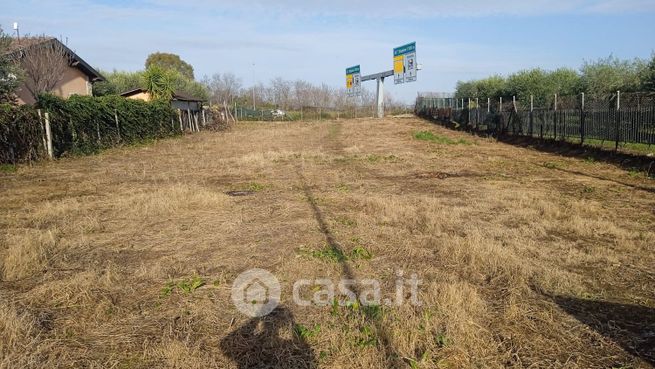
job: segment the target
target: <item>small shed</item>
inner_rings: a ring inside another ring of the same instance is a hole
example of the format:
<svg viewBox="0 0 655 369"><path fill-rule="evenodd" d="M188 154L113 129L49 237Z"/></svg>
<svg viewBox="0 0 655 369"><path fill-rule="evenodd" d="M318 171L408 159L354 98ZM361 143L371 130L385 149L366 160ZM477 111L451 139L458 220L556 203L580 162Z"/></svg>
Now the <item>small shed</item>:
<svg viewBox="0 0 655 369"><path fill-rule="evenodd" d="M172 96L171 103L172 108L184 111L198 112L202 110L203 99L193 97L176 91ZM152 101L152 96L146 89L138 88L120 94L122 96L131 99L137 99L145 101Z"/></svg>
<svg viewBox="0 0 655 369"><path fill-rule="evenodd" d="M205 126L207 119L205 112L203 109L203 100L186 95L182 93L177 92L173 94L171 101L171 107L177 111L180 130L200 131L200 125ZM130 99L134 99L146 101L152 101L152 95L146 89L138 88L120 94L120 96Z"/></svg>

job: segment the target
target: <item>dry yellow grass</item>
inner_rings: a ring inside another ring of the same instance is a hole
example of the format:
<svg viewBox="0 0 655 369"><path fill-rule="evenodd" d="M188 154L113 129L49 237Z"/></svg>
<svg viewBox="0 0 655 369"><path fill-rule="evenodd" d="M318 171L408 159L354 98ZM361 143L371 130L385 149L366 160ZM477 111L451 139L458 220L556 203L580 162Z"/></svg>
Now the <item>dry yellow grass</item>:
<svg viewBox="0 0 655 369"><path fill-rule="evenodd" d="M453 132L413 118L299 123L244 123L227 132L209 132L158 142L149 146L114 149L92 157L75 158L20 168L17 173L0 174L0 367L229 368L282 360L280 367L361 368L448 368L485 367L649 368L655 361L655 182L601 163L543 153ZM385 297L392 297L396 271L419 274L421 306L384 307L373 315L356 308L298 307L291 302L291 284L298 279L330 278L335 281L347 274L381 281ZM282 283L282 309L267 318L252 320L240 314L230 302L230 287L235 276L254 267L272 271ZM336 261L311 254L332 244L349 256L357 247L369 250L373 257ZM417 140L413 133L426 130L455 142L451 144ZM205 284L189 293L179 286L196 278ZM293 333L295 324L316 330L302 338ZM225 193L236 190L253 191L252 196L232 197Z"/></svg>

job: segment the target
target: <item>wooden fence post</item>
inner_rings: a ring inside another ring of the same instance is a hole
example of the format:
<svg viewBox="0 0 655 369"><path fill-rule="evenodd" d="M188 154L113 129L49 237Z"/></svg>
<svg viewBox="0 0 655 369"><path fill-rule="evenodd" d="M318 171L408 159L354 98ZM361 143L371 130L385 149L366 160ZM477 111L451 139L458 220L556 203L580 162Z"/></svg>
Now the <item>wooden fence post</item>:
<svg viewBox="0 0 655 369"><path fill-rule="evenodd" d="M37 111L38 113L40 125L41 126L42 138L43 149L46 153L46 155L48 151L47 146L46 132L45 125L42 115L41 110L42 109L38 109Z"/></svg>
<svg viewBox="0 0 655 369"><path fill-rule="evenodd" d="M181 109L178 109L178 118L180 127L180 131L184 131L183 130L182 116Z"/></svg>
<svg viewBox="0 0 655 369"><path fill-rule="evenodd" d="M119 123L117 112L116 108L115 110L115 114L114 114L116 126L118 138L120 142L121 138Z"/></svg>
<svg viewBox="0 0 655 369"><path fill-rule="evenodd" d="M45 127L47 147L47 153L49 158L53 160L53 150L52 135L50 121L50 117L48 112L45 112Z"/></svg>

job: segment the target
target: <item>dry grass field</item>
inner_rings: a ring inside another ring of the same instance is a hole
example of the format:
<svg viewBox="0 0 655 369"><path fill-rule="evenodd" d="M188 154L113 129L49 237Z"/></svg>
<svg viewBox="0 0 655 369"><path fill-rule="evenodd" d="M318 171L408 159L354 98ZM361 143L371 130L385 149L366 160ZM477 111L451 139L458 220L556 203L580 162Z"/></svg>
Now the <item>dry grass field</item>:
<svg viewBox="0 0 655 369"><path fill-rule="evenodd" d="M113 149L95 156L66 159L0 174L0 368L269 368L652 368L655 361L655 180L586 158L567 158L454 132L414 118L388 118L305 123L243 123L227 132L205 132L142 146ZM291 300L291 284L299 278L376 278L390 297L398 270L418 274L420 306L296 306ZM282 283L282 306L269 316L254 320L238 312L230 300L231 283L240 272L257 267L272 271ZM234 190L251 191L249 196L228 196Z"/></svg>

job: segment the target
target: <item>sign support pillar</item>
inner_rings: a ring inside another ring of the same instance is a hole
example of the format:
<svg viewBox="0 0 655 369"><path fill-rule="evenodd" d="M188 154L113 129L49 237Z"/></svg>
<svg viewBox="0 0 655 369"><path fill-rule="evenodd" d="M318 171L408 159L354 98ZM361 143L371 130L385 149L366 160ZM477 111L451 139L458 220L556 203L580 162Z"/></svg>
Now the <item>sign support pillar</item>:
<svg viewBox="0 0 655 369"><path fill-rule="evenodd" d="M368 75L361 77L362 82L372 80L376 80L377 84L376 99L376 118L384 118L384 81L386 77L390 77L394 75L394 70L389 70L389 71Z"/></svg>
<svg viewBox="0 0 655 369"><path fill-rule="evenodd" d="M384 77L378 77L377 80L376 107L377 105L377 115L376 113L377 118L384 118Z"/></svg>

